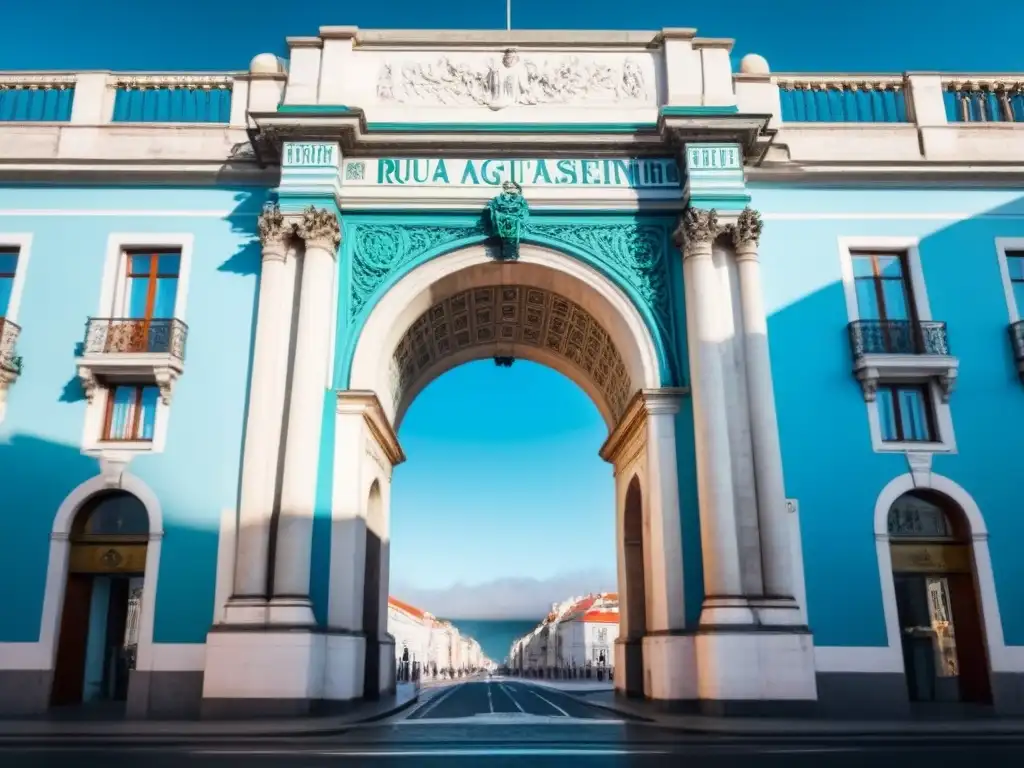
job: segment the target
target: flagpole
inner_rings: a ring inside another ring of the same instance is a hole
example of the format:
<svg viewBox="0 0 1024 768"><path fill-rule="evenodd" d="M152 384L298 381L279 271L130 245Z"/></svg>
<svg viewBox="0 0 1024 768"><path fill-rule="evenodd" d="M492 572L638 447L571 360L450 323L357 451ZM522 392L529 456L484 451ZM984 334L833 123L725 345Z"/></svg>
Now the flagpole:
<svg viewBox="0 0 1024 768"><path fill-rule="evenodd" d="M506 30L510 32L512 27L511 16L511 8L512 4L511 0L506 0Z"/></svg>

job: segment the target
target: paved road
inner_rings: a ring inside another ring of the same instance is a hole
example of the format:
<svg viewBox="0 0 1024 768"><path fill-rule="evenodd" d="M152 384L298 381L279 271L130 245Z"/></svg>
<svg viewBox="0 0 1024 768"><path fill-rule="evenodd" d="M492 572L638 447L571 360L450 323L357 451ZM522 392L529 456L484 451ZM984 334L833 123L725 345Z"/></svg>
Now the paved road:
<svg viewBox="0 0 1024 768"><path fill-rule="evenodd" d="M435 691L406 716L408 721L479 717L497 720L547 718L574 718L596 720L614 720L619 717L605 710L586 705L573 697L552 689L518 681L497 679L485 681L462 683Z"/></svg>
<svg viewBox="0 0 1024 768"><path fill-rule="evenodd" d="M904 747L894 746L747 744L690 744L685 742L589 743L585 736L579 736L571 743L469 744L450 743L446 745L330 743L312 744L144 748L20 748L0 750L0 763L6 768L136 768L142 764L149 768L327 768L331 766L359 766L417 768L519 768L689 768L864 768L904 768L909 765L926 765L930 768L960 767L965 765L1024 766L1024 744L999 744L986 740L971 744Z"/></svg>

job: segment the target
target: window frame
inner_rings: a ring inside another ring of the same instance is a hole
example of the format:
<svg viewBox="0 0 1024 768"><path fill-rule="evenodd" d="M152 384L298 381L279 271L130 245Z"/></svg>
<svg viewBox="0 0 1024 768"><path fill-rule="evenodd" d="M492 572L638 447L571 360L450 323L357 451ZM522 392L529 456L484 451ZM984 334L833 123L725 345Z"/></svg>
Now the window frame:
<svg viewBox="0 0 1024 768"><path fill-rule="evenodd" d="M1019 252L1024 256L1024 237L997 237L995 241L998 263L1008 312L1009 324L1015 323L1021 320L1024 307L1018 307L1013 290L1013 282L1009 273L1009 252Z"/></svg>
<svg viewBox="0 0 1024 768"><path fill-rule="evenodd" d="M916 325L918 320L915 297L910 280L909 253L905 250L899 249L851 249L850 254L851 264L859 257L871 257L872 263L872 281L880 316L879 322L908 322ZM887 316L885 296L882 286L887 282L893 282L893 278L885 278L880 275L878 260L880 256L895 256L900 263L901 273L899 280L907 307L908 318L897 320L893 320ZM857 281L868 279L857 277L855 271L853 277L855 289ZM859 317L860 308L858 303L857 309Z"/></svg>
<svg viewBox="0 0 1024 768"><path fill-rule="evenodd" d="M839 236L837 240L848 322L860 321L853 267L853 254L866 252L889 253L903 253L906 272L904 279L910 294L909 298L915 323L932 321L932 315L922 268L919 248L920 238L915 236ZM920 385L926 387L931 399L931 413L933 418L934 442L911 441L886 441L882 440L881 417L877 397L873 400L864 400L868 418L869 434L873 451L877 453L956 453L957 449L950 404L944 401L936 378L923 376L905 379L897 375L880 380L879 385ZM859 382L852 382L859 387Z"/></svg>
<svg viewBox="0 0 1024 768"><path fill-rule="evenodd" d="M142 383L112 383L109 388L99 442L107 444L142 443L151 443L153 438L148 439L136 436L143 425L138 417L142 409L144 390L154 388L157 392L157 400L154 404L153 429L155 438L156 418L156 411L160 398L159 389L156 384ZM116 402L116 395L118 390L127 388L134 390L134 396L132 404L132 425L129 431L132 437L128 438L121 438L111 437L110 433Z"/></svg>
<svg viewBox="0 0 1024 768"><path fill-rule="evenodd" d="M882 440L886 443L898 443L927 444L936 442L935 438L938 432L936 423L937 419L932 407L931 396L927 385L919 382L905 382L887 381L878 385L878 395L884 390L891 390L894 421L897 433L896 439L887 440L882 430ZM913 440L907 439L903 432L902 407L899 400L899 391L917 390L923 398L924 415L929 440ZM882 427L881 410L879 414L880 432Z"/></svg>
<svg viewBox="0 0 1024 768"><path fill-rule="evenodd" d="M17 251L17 262L8 305L6 312L0 316L16 324L20 324L18 320L22 299L28 265L30 258L33 235L29 233L10 233L0 232L0 249L12 249Z"/></svg>
<svg viewBox="0 0 1024 768"><path fill-rule="evenodd" d="M170 277L170 275L161 275L159 268L159 260L161 255L175 255L179 258L178 270L173 277L176 281L175 292L175 309L177 309L177 291L180 287L181 259L181 248L172 248L150 249L132 248L123 250L124 280L124 290L119 302L115 300L115 306L120 307L122 317L130 317L131 289L132 280L144 279L132 274L132 263L135 256L150 256L151 271L155 262L156 272L150 271L145 277L147 284L147 297L145 314L140 319L148 326L150 322L156 319L171 319L156 316L153 312L158 282L162 277Z"/></svg>
<svg viewBox="0 0 1024 768"><path fill-rule="evenodd" d="M185 322L194 237L192 233L112 233L108 238L103 280L97 317L106 318L120 318L127 317L129 258L129 253L150 251L154 252L176 250L180 256L173 318Z"/></svg>
<svg viewBox="0 0 1024 768"><path fill-rule="evenodd" d="M150 382L114 382L103 382L98 386L92 402L87 407L83 426L82 453L100 458L113 458L136 455L143 453L161 453L165 450L169 422L170 406L164 403L161 397L157 397L152 440L125 440L107 439L107 422L113 407L113 396L118 387L140 387L157 386Z"/></svg>

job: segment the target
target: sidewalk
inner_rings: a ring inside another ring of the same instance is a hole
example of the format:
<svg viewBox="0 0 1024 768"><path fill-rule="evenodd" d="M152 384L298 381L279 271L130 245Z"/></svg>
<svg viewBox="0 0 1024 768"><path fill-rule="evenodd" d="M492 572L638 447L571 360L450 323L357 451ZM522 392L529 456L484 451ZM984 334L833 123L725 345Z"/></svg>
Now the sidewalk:
<svg viewBox="0 0 1024 768"><path fill-rule="evenodd" d="M35 741L47 738L117 741L144 741L242 738L248 740L262 737L277 738L331 733L359 724L381 720L409 707L418 700L419 691L413 683L399 683L395 694L370 702L362 703L350 711L332 715L291 718L251 720L207 720L183 721L119 719L105 720L14 719L0 721L0 743Z"/></svg>
<svg viewBox="0 0 1024 768"><path fill-rule="evenodd" d="M1024 736L1024 718L933 719L915 718L882 720L792 719L761 717L719 717L700 715L665 713L649 702L621 698L611 690L589 691L575 691L559 687L566 693L574 695L585 703L614 713L652 721L658 725L707 735L779 737L805 736L809 737L862 736L918 738L924 736L968 736L987 735ZM573 681L545 681L532 681L538 685Z"/></svg>

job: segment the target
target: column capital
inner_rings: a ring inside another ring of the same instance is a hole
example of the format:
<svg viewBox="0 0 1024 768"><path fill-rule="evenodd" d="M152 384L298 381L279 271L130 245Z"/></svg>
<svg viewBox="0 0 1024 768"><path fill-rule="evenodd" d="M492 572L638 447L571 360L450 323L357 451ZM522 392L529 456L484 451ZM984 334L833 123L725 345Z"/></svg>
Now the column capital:
<svg viewBox="0 0 1024 768"><path fill-rule="evenodd" d="M294 224L286 221L276 202L266 202L257 220L259 240L262 246L264 260L272 259L284 260L287 248L287 241L294 229Z"/></svg>
<svg viewBox="0 0 1024 768"><path fill-rule="evenodd" d="M690 252L695 246L704 245L709 246L723 230L719 224L717 210L688 207L683 213L676 229L673 234L673 239L677 246L683 248L685 253Z"/></svg>
<svg viewBox="0 0 1024 768"><path fill-rule="evenodd" d="M341 241L341 232L337 215L332 211L310 205L303 212L296 226L297 233L305 242L307 247L321 248L335 254Z"/></svg>
<svg viewBox="0 0 1024 768"><path fill-rule="evenodd" d="M738 216L735 224L729 227L738 258L743 255L756 257L757 248L763 229L763 223L760 213L747 206Z"/></svg>

